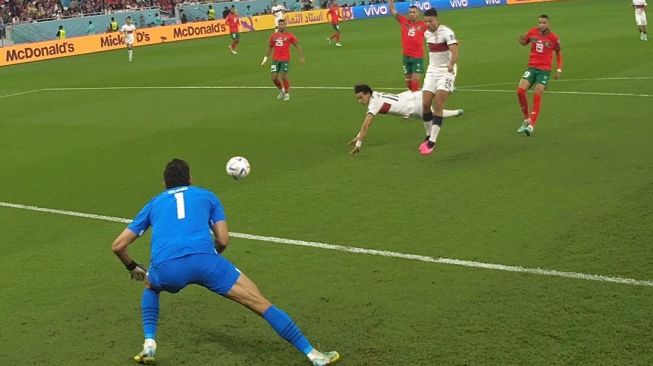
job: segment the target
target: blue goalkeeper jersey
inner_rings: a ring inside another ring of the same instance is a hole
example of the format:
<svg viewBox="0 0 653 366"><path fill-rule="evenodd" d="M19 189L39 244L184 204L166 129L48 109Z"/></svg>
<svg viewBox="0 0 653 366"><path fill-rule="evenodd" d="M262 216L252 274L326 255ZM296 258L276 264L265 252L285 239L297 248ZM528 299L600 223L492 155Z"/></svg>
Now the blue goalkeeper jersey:
<svg viewBox="0 0 653 366"><path fill-rule="evenodd" d="M217 196L209 190L193 186L185 186L168 190L156 196L143 207L128 227L132 231L140 236L151 226L152 230L151 251L151 264L157 264L175 258L198 253L216 253L213 236L209 230L215 223L226 219L223 207Z"/></svg>

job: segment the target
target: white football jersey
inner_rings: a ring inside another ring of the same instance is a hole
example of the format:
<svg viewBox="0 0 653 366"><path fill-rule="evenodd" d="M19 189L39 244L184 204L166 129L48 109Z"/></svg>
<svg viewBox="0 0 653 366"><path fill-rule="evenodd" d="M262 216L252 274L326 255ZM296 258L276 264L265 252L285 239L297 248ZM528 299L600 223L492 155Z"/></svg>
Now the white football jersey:
<svg viewBox="0 0 653 366"><path fill-rule="evenodd" d="M279 19L283 18L285 9L283 5L280 5L278 4L271 7L271 12L274 14L275 18Z"/></svg>
<svg viewBox="0 0 653 366"><path fill-rule="evenodd" d="M397 95L388 93L373 92L368 105L367 113L371 114L375 116L378 114L386 114L397 115L405 118L421 116L421 92L406 91Z"/></svg>
<svg viewBox="0 0 653 366"><path fill-rule="evenodd" d="M124 24L121 28L121 33L122 31L125 35L125 42L128 43L133 43L134 41L134 34L136 27L134 24Z"/></svg>
<svg viewBox="0 0 653 366"><path fill-rule="evenodd" d="M645 13L645 9L644 6L647 6L646 0L632 0L633 4L634 7L635 5L635 10L636 14L641 14Z"/></svg>
<svg viewBox="0 0 653 366"><path fill-rule="evenodd" d="M457 44L457 41L453 31L449 28L443 25L439 25L438 29L434 32L427 29L425 33L425 38L429 51L429 67L447 67L451 59L451 53L449 49L449 45Z"/></svg>

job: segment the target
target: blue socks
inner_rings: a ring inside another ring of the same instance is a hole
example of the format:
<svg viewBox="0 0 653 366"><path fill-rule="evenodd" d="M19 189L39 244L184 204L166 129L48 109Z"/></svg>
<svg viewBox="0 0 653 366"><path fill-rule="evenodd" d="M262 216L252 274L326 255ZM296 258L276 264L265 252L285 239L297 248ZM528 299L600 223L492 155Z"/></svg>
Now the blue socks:
<svg viewBox="0 0 653 366"><path fill-rule="evenodd" d="M308 341L301 331L290 317L284 312L273 305L272 305L262 314L263 318L267 321L277 334L290 343L299 351L306 355L313 350L313 346Z"/></svg>
<svg viewBox="0 0 653 366"><path fill-rule="evenodd" d="M159 294L153 290L145 287L142 297L141 310L142 308L142 318L144 330L144 339L149 339L147 338L155 339L156 335L157 325L159 313Z"/></svg>

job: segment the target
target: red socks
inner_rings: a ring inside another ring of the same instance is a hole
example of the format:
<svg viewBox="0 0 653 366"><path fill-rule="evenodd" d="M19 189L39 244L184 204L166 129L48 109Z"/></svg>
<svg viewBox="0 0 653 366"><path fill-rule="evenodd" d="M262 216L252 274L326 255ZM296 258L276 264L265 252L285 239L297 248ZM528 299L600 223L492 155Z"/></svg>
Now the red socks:
<svg viewBox="0 0 653 366"><path fill-rule="evenodd" d="M419 91L420 86L418 80L407 79L405 80L407 88L411 91Z"/></svg>
<svg viewBox="0 0 653 366"><path fill-rule="evenodd" d="M286 93L289 93L290 89L290 84L288 79L287 79L283 81L283 86Z"/></svg>
<svg viewBox="0 0 653 366"><path fill-rule="evenodd" d="M522 88L518 88L517 91L518 99L524 118L525 119L529 118L528 105L526 90Z"/></svg>
<svg viewBox="0 0 653 366"><path fill-rule="evenodd" d="M537 94L535 94L533 98L533 110L531 113L531 118L530 116L531 121L531 125L535 125L539 115L541 103L541 95Z"/></svg>

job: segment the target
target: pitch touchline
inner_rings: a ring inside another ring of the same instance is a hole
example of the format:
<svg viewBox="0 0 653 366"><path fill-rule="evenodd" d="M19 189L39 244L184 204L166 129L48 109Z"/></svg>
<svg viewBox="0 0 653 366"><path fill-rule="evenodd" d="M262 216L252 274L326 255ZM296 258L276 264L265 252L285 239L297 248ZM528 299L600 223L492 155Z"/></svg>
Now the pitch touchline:
<svg viewBox="0 0 653 366"><path fill-rule="evenodd" d="M370 249L324 243L265 236L234 232L230 232L230 236L240 238L271 243L310 247L338 251L420 261L430 263L455 265L459 266L520 273L524 273L592 281L605 282L638 286L653 287L653 281L624 278L601 275L543 269L471 261L458 259L435 257L413 254ZM55 209L45 208L34 206L4 202L0 202L0 207L19 209L85 218L120 223L131 223L130 219L102 215Z"/></svg>

